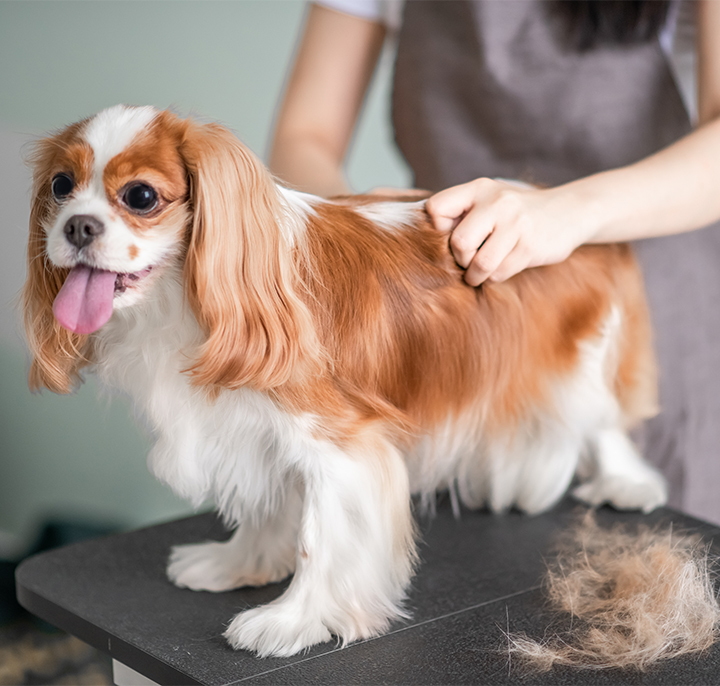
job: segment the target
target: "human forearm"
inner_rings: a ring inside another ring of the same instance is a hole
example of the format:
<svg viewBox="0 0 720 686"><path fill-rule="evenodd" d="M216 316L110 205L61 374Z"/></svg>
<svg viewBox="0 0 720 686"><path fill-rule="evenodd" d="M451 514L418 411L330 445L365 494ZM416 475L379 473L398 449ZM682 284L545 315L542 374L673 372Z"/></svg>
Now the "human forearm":
<svg viewBox="0 0 720 686"><path fill-rule="evenodd" d="M344 161L361 106L384 40L385 29L382 24L351 16L320 6L311 4L302 38L278 115L270 159L270 168L286 182L304 190L327 196L349 192L343 169Z"/></svg>
<svg viewBox="0 0 720 686"><path fill-rule="evenodd" d="M720 45L717 40L720 29L720 1L702 0L696 4L698 106L700 126L690 134L655 154L629 166L584 178L558 189L558 194L568 200L577 199L569 206L583 209L584 215L576 218L579 233L591 242L627 240L685 232L707 225L720 219Z"/></svg>
<svg viewBox="0 0 720 686"><path fill-rule="evenodd" d="M346 194L350 191L341 166L336 157L324 149L322 145L311 138L295 137L276 138L270 160L270 168L282 181L300 190L325 197Z"/></svg>
<svg viewBox="0 0 720 686"><path fill-rule="evenodd" d="M428 210L439 230L451 233L450 244L458 264L465 268L468 284L477 285L487 279L502 281L526 268L561 261L581 244L626 241L693 230L720 219L720 121L708 123L673 145L632 165L596 174L550 189L522 188L489 179L480 179L442 191L428 201Z"/></svg>
<svg viewBox="0 0 720 686"><path fill-rule="evenodd" d="M555 189L557 194L567 194L567 198L584 216L578 216L579 234L583 241L596 243L631 240L684 232L702 227L720 219L720 119L709 122L669 147L632 165L583 178Z"/></svg>

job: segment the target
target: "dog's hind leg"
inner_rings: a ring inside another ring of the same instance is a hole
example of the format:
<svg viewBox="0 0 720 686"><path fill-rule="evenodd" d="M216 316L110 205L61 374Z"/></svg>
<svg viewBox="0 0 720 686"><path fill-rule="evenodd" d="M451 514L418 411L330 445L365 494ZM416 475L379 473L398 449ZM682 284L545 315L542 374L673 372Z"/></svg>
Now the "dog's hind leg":
<svg viewBox="0 0 720 686"><path fill-rule="evenodd" d="M298 539L296 573L287 591L274 602L241 613L234 618L224 635L233 647L251 650L262 656L289 656L335 635L342 643L379 634L387 628L390 620L403 615L401 604L413 569L414 553L414 533L410 505L407 473L399 452L383 438L375 433L357 441L355 446L343 449L326 441L314 440L314 452L301 458L296 466L304 479L304 499Z"/></svg>
<svg viewBox="0 0 720 686"><path fill-rule="evenodd" d="M291 574L295 567L297 537L302 504L301 496L296 488L291 488L280 510L260 523L249 520L242 522L228 541L175 546L171 553L167 571L169 579L178 586L192 589L219 592L246 586L261 586L282 580Z"/></svg>
<svg viewBox="0 0 720 686"><path fill-rule="evenodd" d="M608 428L597 432L592 441L589 461L580 469L580 475L589 479L572 491L575 497L591 505L598 505L608 503L619 509L639 509L647 513L667 502L667 487L662 476L642 458L628 436L620 428Z"/></svg>
<svg viewBox="0 0 720 686"><path fill-rule="evenodd" d="M545 426L539 422L534 422L532 431L528 428L502 440L497 438L491 441L489 446L479 450L475 460L465 460L458 479L461 498L465 505L472 508L487 506L494 512L503 512L514 506L528 514L537 514L550 508L562 497L572 480L579 458L582 442L577 436L559 426Z"/></svg>
<svg viewBox="0 0 720 686"><path fill-rule="evenodd" d="M539 514L556 504L567 490L573 477L580 457L581 443L577 437L568 432L567 434L547 435L533 446L529 447L528 454L517 482L514 503L517 508L528 514Z"/></svg>

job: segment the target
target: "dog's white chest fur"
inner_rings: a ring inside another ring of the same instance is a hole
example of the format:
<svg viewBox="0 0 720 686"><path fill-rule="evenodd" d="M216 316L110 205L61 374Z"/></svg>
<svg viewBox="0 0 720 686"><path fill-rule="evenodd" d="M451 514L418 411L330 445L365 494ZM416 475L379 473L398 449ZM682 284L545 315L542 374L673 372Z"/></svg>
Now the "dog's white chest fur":
<svg viewBox="0 0 720 686"><path fill-rule="evenodd" d="M222 391L216 399L194 386L185 370L201 338L199 329L192 314L184 304L181 286L177 279L163 278L155 296L148 300L145 308L118 312L97 338L101 351L96 371L103 382L129 394L150 425L157 440L148 458L151 471L180 495L189 499L197 506L208 498L214 499L228 522L236 523L247 517L265 517L276 511L284 499L290 470L308 451L312 420L294 417L281 409L266 394L247 389Z"/></svg>

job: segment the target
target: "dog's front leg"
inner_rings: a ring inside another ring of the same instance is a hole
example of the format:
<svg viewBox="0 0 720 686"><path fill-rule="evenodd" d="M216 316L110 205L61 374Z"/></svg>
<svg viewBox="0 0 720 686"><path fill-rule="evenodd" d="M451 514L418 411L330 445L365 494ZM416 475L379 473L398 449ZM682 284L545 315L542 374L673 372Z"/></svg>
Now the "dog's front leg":
<svg viewBox="0 0 720 686"><path fill-rule="evenodd" d="M220 592L245 586L260 586L280 581L294 572L299 522L302 509L302 499L297 487L291 487L278 511L258 523L251 519L241 522L228 542L209 542L176 546L172 549L167 571L169 579L178 586L198 590Z"/></svg>
<svg viewBox="0 0 720 686"><path fill-rule="evenodd" d="M345 451L328 442L316 441L314 454L302 458L298 465L304 481L304 500L298 540L295 575L287 591L273 603L238 614L224 634L233 647L251 650L262 656L289 656L335 635L342 643L375 635L385 630L391 619L403 616L401 605L412 571L414 559L414 538L406 468L398 451L382 438L374 436Z"/></svg>

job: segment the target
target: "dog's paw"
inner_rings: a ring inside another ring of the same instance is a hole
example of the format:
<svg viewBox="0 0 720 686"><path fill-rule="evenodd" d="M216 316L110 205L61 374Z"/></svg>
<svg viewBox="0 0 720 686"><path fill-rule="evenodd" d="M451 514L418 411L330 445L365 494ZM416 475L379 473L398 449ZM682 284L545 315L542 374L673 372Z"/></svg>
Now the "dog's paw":
<svg viewBox="0 0 720 686"><path fill-rule="evenodd" d="M167 569L168 578L177 586L194 590L221 592L245 586L261 586L282 580L292 573L293 569L292 561L286 561L272 566L268 564L250 566L238 557L237 551L226 543L209 542L198 544L176 546L172 549Z"/></svg>
<svg viewBox="0 0 720 686"><path fill-rule="evenodd" d="M662 477L654 472L650 472L641 480L632 480L627 477L613 476L598 477L580 485L573 492L573 496L589 505L596 506L607 503L620 510L641 510L646 514L667 503L667 487Z"/></svg>
<svg viewBox="0 0 720 686"><path fill-rule="evenodd" d="M259 657L288 657L316 644L331 640L331 633L317 616L303 612L296 612L294 608L287 607L287 603L278 603L259 607L240 613L234 617L224 635L230 645L235 649L243 649L255 652Z"/></svg>
<svg viewBox="0 0 720 686"><path fill-rule="evenodd" d="M203 590L217 592L224 591L239 587L242 583L237 574L238 570L229 557L222 543L209 542L205 543L177 546L173 547L170 556L167 569L168 578L177 586L194 590Z"/></svg>

